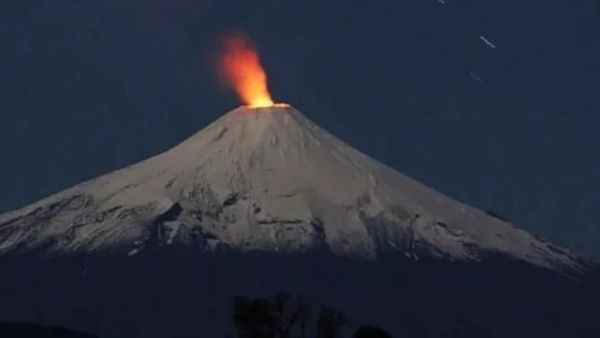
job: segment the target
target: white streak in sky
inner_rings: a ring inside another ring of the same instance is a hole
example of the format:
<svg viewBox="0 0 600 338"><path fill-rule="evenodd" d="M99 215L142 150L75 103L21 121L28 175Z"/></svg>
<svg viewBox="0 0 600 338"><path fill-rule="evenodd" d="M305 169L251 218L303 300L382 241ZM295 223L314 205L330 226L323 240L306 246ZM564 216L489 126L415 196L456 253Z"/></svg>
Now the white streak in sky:
<svg viewBox="0 0 600 338"><path fill-rule="evenodd" d="M477 75L476 73L472 72L470 72L469 75L478 82L482 84L484 84L485 83L482 78Z"/></svg>
<svg viewBox="0 0 600 338"><path fill-rule="evenodd" d="M483 42L491 48L494 49L496 48L496 45L494 44L484 36L482 35L481 34L480 38Z"/></svg>

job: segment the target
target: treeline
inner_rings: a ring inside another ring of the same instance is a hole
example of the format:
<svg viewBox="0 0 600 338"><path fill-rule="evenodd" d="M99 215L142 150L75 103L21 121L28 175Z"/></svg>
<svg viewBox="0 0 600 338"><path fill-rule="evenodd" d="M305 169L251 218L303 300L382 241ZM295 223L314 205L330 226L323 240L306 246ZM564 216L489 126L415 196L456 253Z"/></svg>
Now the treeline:
<svg viewBox="0 0 600 338"><path fill-rule="evenodd" d="M253 298L245 296L236 296L233 301L233 321L236 338L338 338L350 336L354 338L391 338L390 334L383 329L370 325L358 325L349 319L341 312L325 306L313 306L298 298L294 298L285 293L281 292L270 298ZM45 326L37 324L16 322L0 322L0 338L98 338L97 336L70 330L60 326ZM200 333L197 337L203 337Z"/></svg>
<svg viewBox="0 0 600 338"><path fill-rule="evenodd" d="M97 337L89 334L70 330L59 326L44 326L36 324L15 322L0 322L0 337L3 338L97 338Z"/></svg>
<svg viewBox="0 0 600 338"><path fill-rule="evenodd" d="M341 337L343 326L348 323L346 316L341 312L324 306L314 307L297 298L293 298L285 293L279 293L272 298L252 298L245 296L235 296L233 304L233 320L237 338L305 338L309 337L324 338L336 338ZM353 338L391 338L391 334L380 328L369 325L359 325L352 335Z"/></svg>

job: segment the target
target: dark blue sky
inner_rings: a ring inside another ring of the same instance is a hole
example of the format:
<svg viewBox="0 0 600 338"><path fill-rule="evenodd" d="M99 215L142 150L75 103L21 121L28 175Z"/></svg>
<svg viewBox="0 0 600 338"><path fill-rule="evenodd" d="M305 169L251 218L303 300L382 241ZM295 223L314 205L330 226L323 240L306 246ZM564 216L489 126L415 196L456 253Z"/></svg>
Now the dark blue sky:
<svg viewBox="0 0 600 338"><path fill-rule="evenodd" d="M89 178L132 163L169 148L238 104L234 95L220 86L214 71L214 55L219 36L235 30L247 33L258 47L269 76L271 90L279 100L291 103L319 124L366 153L455 198L484 209L492 209L529 230L582 253L600 256L600 157L597 150L600 143L600 0L446 0L444 6L436 0L302 1L145 0L113 1L0 0L0 211L15 208ZM482 34L498 47L493 50L479 39ZM484 83L477 82L469 73L475 73Z"/></svg>

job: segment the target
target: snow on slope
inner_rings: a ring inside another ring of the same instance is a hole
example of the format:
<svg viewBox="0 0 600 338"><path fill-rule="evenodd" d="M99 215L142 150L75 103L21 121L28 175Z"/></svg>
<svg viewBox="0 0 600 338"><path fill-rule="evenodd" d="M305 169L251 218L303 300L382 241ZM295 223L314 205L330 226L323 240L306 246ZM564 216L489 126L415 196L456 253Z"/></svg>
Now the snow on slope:
<svg viewBox="0 0 600 338"><path fill-rule="evenodd" d="M83 183L23 208L0 216L0 253L37 250L49 253L108 252L133 255L150 247L165 245L194 245L206 250L229 248L245 251L301 252L314 249L326 249L343 256L375 257L382 252L394 251L415 259L423 255L460 260L480 260L488 253L498 253L539 266L557 270L581 268L575 256L483 212L453 200L405 176L357 151L317 126L292 107L280 106L252 109L243 107L233 110L169 151L134 165Z"/></svg>

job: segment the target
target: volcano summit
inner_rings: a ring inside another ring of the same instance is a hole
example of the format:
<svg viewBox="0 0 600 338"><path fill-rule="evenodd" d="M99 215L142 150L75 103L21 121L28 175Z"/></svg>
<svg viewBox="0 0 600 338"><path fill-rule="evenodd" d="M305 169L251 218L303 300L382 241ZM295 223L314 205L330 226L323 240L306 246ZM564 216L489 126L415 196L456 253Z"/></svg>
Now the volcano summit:
<svg viewBox="0 0 600 338"><path fill-rule="evenodd" d="M569 252L537 238L481 211L453 200L401 174L354 149L311 122L292 106L276 105L262 108L240 107L228 113L169 151L136 164L78 185L23 208L0 216L0 253L38 252L55 255L88 253L134 255L166 246L183 246L213 252L222 250L299 253L324 249L339 256L375 258L382 254L395 253L414 260L424 257L466 261L482 261L492 254L559 271L582 270L579 259Z"/></svg>

